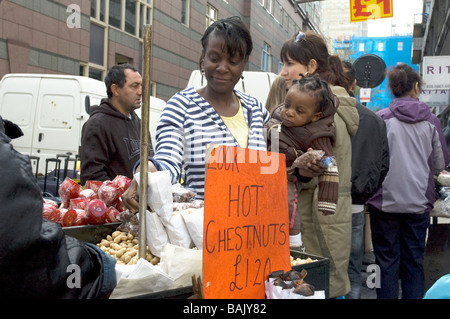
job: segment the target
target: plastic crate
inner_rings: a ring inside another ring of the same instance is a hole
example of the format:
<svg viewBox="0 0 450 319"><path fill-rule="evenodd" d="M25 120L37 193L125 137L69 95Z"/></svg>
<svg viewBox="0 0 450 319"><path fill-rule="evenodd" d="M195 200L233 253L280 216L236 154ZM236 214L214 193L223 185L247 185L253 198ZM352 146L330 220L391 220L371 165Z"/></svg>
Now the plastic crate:
<svg viewBox="0 0 450 319"><path fill-rule="evenodd" d="M304 269L308 272L304 280L304 281L314 286L317 291L321 290L325 290L325 298L328 299L329 297L329 266L330 262L328 258L313 255L294 250L291 249L290 254L294 259L298 258L305 259L310 258L317 261L302 264L300 265L292 266L292 270L300 271Z"/></svg>

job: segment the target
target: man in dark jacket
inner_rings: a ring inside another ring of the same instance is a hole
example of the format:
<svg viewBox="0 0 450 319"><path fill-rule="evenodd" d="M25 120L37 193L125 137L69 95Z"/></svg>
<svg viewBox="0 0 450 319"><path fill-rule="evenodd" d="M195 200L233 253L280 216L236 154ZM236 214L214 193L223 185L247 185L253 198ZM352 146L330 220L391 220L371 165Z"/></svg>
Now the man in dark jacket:
<svg viewBox="0 0 450 319"><path fill-rule="evenodd" d="M81 165L81 184L84 185L87 180L97 180L101 181L112 180L118 175L123 175L133 179L133 166L140 158L141 134L140 136L141 121L134 111L141 106L142 88L142 78L135 68L129 64L121 64L113 67L109 70L105 80L108 98L102 100L100 105L92 107L89 120L84 125L82 131L80 155ZM149 141L149 156L153 156L153 147Z"/></svg>
<svg viewBox="0 0 450 319"><path fill-rule="evenodd" d="M84 243L66 235L60 226L42 218L43 202L40 189L33 174L29 158L15 150L10 143L12 137L20 136L20 132L10 123L4 126L6 122L0 116L0 174L2 182L0 184L0 236L2 240L0 247L0 298L18 298L22 299L33 298L99 298L109 296L116 284L115 261L112 257L107 255L94 245Z"/></svg>
<svg viewBox="0 0 450 319"><path fill-rule="evenodd" d="M364 239L365 211L364 204L377 190L381 185L389 169L389 149L386 130L386 124L377 114L357 102L356 107L358 111L360 121L357 133L351 137L352 145L352 187L351 191L352 197L352 244L348 270L351 287L351 291L346 297L349 299L359 299L361 294L362 278L361 271L364 254ZM352 64L346 61L343 64L349 83L347 90L352 97L356 85L355 70Z"/></svg>

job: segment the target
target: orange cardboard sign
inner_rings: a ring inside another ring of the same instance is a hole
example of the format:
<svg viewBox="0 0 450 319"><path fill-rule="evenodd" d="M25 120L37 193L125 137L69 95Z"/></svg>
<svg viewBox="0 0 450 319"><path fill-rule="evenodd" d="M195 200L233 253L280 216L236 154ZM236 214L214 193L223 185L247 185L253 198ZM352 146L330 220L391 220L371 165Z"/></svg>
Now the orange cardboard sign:
<svg viewBox="0 0 450 319"><path fill-rule="evenodd" d="M291 269L290 260L288 214L286 169L284 155L280 154L234 147L221 146L212 150L208 165L205 186L203 245L203 292L205 298L228 299L265 298L264 282L271 271Z"/></svg>
<svg viewBox="0 0 450 319"><path fill-rule="evenodd" d="M351 22L356 22L365 21L369 19L373 19L386 18L393 17L393 7L392 0L350 0L350 10Z"/></svg>

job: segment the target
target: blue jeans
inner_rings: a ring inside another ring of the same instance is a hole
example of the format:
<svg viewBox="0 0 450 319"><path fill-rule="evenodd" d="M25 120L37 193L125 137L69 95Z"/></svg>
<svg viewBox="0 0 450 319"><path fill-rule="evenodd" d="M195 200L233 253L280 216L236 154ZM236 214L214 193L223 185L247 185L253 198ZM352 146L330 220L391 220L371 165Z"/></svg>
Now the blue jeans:
<svg viewBox="0 0 450 319"><path fill-rule="evenodd" d="M425 278L423 265L426 242L426 232L430 222L428 212L420 214L406 213L386 213L369 207L372 236L372 240L376 262L380 269L381 276L380 286L377 290L377 299L398 299L399 295L399 280L401 281L402 299L419 299L423 298L425 290Z"/></svg>
<svg viewBox="0 0 450 319"><path fill-rule="evenodd" d="M351 287L351 291L346 295L346 299L360 299L362 286L362 279L361 270L363 261L364 253L364 232L365 216L363 211L361 212L352 214L352 232L351 249L348 270L348 274L350 282Z"/></svg>

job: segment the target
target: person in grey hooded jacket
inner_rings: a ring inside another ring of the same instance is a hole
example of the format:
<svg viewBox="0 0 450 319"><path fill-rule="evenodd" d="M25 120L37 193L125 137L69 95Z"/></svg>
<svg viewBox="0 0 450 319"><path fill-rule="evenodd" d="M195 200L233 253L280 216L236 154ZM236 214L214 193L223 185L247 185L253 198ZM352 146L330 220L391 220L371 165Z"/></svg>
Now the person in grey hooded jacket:
<svg viewBox="0 0 450 319"><path fill-rule="evenodd" d="M420 76L407 64L399 64L388 72L389 86L395 98L388 107L376 113L386 122L390 157L390 168L382 185L367 203L371 223L372 239L376 263L380 267L381 277L380 285L377 289L377 299L397 299L399 295L399 280L401 281L402 299L415 299L423 297L425 285L423 264L426 232L429 224L429 214L435 200L435 188L434 177L448 165L450 157L439 120L430 110L428 106L418 100L422 83Z"/></svg>

